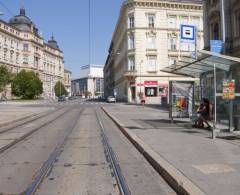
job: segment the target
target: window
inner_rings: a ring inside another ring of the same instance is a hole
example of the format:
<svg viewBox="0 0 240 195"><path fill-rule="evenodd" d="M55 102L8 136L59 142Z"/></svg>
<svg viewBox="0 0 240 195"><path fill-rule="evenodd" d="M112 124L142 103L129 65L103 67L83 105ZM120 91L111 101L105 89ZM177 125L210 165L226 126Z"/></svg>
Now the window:
<svg viewBox="0 0 240 195"><path fill-rule="evenodd" d="M10 54L10 61L14 60L13 59L13 51L11 51Z"/></svg>
<svg viewBox="0 0 240 195"><path fill-rule="evenodd" d="M135 39L134 35L129 35L128 46L129 49L134 49L135 47Z"/></svg>
<svg viewBox="0 0 240 195"><path fill-rule="evenodd" d="M39 58L38 57L34 57L34 67L37 68L38 68L39 62Z"/></svg>
<svg viewBox="0 0 240 195"><path fill-rule="evenodd" d="M182 16L181 19L181 24L188 24L189 19L188 16Z"/></svg>
<svg viewBox="0 0 240 195"><path fill-rule="evenodd" d="M29 49L29 45L27 44L23 44L23 51L28 51Z"/></svg>
<svg viewBox="0 0 240 195"><path fill-rule="evenodd" d="M4 60L7 61L7 50L4 50Z"/></svg>
<svg viewBox="0 0 240 195"><path fill-rule="evenodd" d="M148 61L148 71L156 71L156 68L157 60L156 56L148 56L147 63Z"/></svg>
<svg viewBox="0 0 240 195"><path fill-rule="evenodd" d="M16 53L16 62L18 65L19 61L19 53Z"/></svg>
<svg viewBox="0 0 240 195"><path fill-rule="evenodd" d="M28 63L28 56L24 55L26 56L23 56L23 63Z"/></svg>
<svg viewBox="0 0 240 195"><path fill-rule="evenodd" d="M147 37L147 48L150 49L156 49L156 36L153 36L151 35Z"/></svg>
<svg viewBox="0 0 240 195"><path fill-rule="evenodd" d="M220 38L220 32L219 23L215 23L211 25L212 27L212 38L215 40L219 40Z"/></svg>
<svg viewBox="0 0 240 195"><path fill-rule="evenodd" d="M150 28L154 28L155 26L155 15L153 14L149 14L148 17L148 27Z"/></svg>
<svg viewBox="0 0 240 195"><path fill-rule="evenodd" d="M128 59L128 71L134 71L135 69L135 57L134 56L130 56Z"/></svg>
<svg viewBox="0 0 240 195"><path fill-rule="evenodd" d="M170 36L169 38L169 42L168 49L173 51L177 50L177 38L173 36Z"/></svg>
<svg viewBox="0 0 240 195"><path fill-rule="evenodd" d="M146 97L156 97L157 95L157 87L145 87L145 93Z"/></svg>
<svg viewBox="0 0 240 195"><path fill-rule="evenodd" d="M129 16L128 21L128 27L130 28L134 28L135 27L134 20L134 16Z"/></svg>
<svg viewBox="0 0 240 195"><path fill-rule="evenodd" d="M168 19L168 28L176 28L176 16L170 16Z"/></svg>
<svg viewBox="0 0 240 195"><path fill-rule="evenodd" d="M200 18L198 17L192 17L192 24L198 27L200 26Z"/></svg>

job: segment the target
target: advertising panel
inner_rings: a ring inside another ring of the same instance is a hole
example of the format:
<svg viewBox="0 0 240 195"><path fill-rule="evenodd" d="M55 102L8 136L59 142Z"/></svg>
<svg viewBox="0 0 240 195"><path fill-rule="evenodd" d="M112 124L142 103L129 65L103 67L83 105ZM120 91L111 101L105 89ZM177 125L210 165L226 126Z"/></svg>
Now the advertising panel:
<svg viewBox="0 0 240 195"><path fill-rule="evenodd" d="M235 80L224 80L223 83L223 94L222 98L225 100L231 100L235 99Z"/></svg>

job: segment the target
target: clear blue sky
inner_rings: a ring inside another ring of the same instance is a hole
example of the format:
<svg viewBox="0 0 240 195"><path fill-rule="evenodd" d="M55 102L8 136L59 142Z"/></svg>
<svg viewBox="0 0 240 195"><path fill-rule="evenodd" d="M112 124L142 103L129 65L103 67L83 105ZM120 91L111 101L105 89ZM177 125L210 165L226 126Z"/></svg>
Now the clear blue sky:
<svg viewBox="0 0 240 195"><path fill-rule="evenodd" d="M19 9L22 5L25 7L27 16L31 18L38 28L40 32L42 32L46 42L53 33L61 49L63 50L65 58L65 67L73 72L73 77L75 78L79 76L80 70L80 66L88 64L89 60L88 55L88 0L0 0L0 2L4 3L14 15L19 14ZM121 5L124 0L91 0L91 27L92 31L91 36L92 44L92 52L91 63L98 64L104 64L107 56L107 53L112 36L118 17ZM0 11L4 11L4 15L0 17L4 20L8 21L12 16L1 4L0 7Z"/></svg>

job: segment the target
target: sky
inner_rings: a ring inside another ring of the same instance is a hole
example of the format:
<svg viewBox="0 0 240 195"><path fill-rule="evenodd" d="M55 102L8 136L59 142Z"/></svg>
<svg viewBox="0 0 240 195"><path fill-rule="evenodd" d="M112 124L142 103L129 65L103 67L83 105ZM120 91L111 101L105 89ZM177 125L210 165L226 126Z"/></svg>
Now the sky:
<svg viewBox="0 0 240 195"><path fill-rule="evenodd" d="M79 77L80 71L80 67L83 65L89 64L89 43L88 39L89 29L89 17L88 0L0 0L0 12L5 13L0 18L7 21L14 15L18 15L20 7L24 6L26 10L26 15L32 20L43 35L46 43L53 33L53 35L58 42L60 49L64 52L65 64L65 68L71 70L73 74L73 78ZM91 2L91 64L104 64L106 60L112 36L119 14L123 0L90 0Z"/></svg>

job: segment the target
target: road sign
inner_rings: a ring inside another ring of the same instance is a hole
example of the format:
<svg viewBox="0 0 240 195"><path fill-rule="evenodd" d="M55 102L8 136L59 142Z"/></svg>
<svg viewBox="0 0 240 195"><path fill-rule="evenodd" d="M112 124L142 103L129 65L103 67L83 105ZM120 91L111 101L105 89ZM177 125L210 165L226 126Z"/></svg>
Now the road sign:
<svg viewBox="0 0 240 195"><path fill-rule="evenodd" d="M223 41L221 40L210 40L211 52L220 53L222 53L223 47Z"/></svg>
<svg viewBox="0 0 240 195"><path fill-rule="evenodd" d="M186 25L182 24L181 27L181 32L180 36L181 42L183 42L194 43L196 40L196 27L192 25Z"/></svg>

